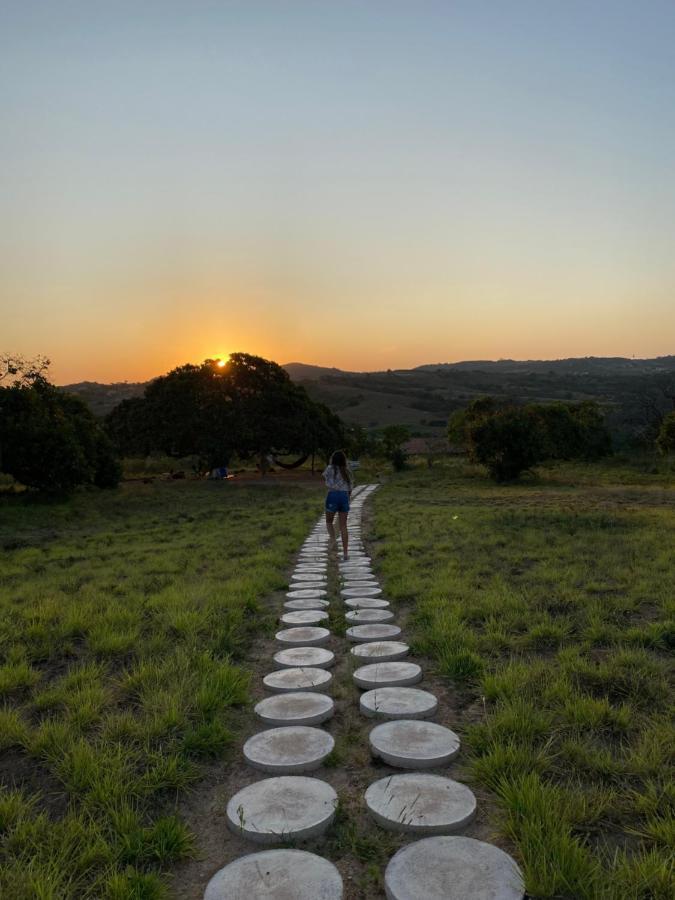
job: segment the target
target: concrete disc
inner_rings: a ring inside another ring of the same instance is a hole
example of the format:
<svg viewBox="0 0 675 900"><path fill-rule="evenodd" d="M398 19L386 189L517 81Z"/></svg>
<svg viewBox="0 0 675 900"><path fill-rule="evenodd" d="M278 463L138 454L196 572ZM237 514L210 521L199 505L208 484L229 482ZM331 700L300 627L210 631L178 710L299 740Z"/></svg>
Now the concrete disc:
<svg viewBox="0 0 675 900"><path fill-rule="evenodd" d="M326 574L327 568L325 565L315 564L304 564L300 563L295 567L293 577L299 573L303 574L307 573L312 574Z"/></svg>
<svg viewBox="0 0 675 900"><path fill-rule="evenodd" d="M319 646L299 646L282 650L274 654L273 658L276 665L280 668L308 667L328 668L334 665L335 661L335 656L331 651Z"/></svg>
<svg viewBox="0 0 675 900"><path fill-rule="evenodd" d="M368 582L377 580L375 575L371 572L367 570L359 571L352 573L344 573L340 576L347 586L348 586L350 582Z"/></svg>
<svg viewBox="0 0 675 900"><path fill-rule="evenodd" d="M324 690L332 680L332 674L324 669L312 667L299 667L292 669L281 669L270 673L263 678L263 684L270 690L278 694L296 691L306 691L311 692Z"/></svg>
<svg viewBox="0 0 675 900"><path fill-rule="evenodd" d="M216 873L207 886L203 900L318 900L343 900L343 888L341 876L332 863L312 853L294 849L274 849L240 857Z"/></svg>
<svg viewBox="0 0 675 900"><path fill-rule="evenodd" d="M361 695L360 700L360 710L363 715L370 718L395 719L419 719L428 718L434 715L438 708L438 699L429 692L415 688L405 687L385 687L371 690Z"/></svg>
<svg viewBox="0 0 675 900"><path fill-rule="evenodd" d="M378 587L373 587L366 585L362 587L357 586L355 587L343 588L341 591L341 595L345 598L368 597L374 597L382 594L382 589Z"/></svg>
<svg viewBox="0 0 675 900"><path fill-rule="evenodd" d="M361 643L352 648L350 652L356 659L362 662L375 661L381 662L394 661L405 658L409 653L410 648L406 643L398 641L375 641L373 642Z"/></svg>
<svg viewBox="0 0 675 900"><path fill-rule="evenodd" d="M329 606L329 602L317 597L316 599L301 599L291 600L284 602L284 608L292 610L300 610L323 609L327 608Z"/></svg>
<svg viewBox="0 0 675 900"><path fill-rule="evenodd" d="M352 609L384 609L389 607L389 602L380 598L366 597L361 597L357 598L351 598L344 601L346 606Z"/></svg>
<svg viewBox="0 0 675 900"><path fill-rule="evenodd" d="M277 775L295 774L312 771L320 767L324 760L334 748L334 739L327 731L316 727L292 725L265 730L248 738L243 747L243 755L248 764L261 771Z"/></svg>
<svg viewBox="0 0 675 900"><path fill-rule="evenodd" d="M284 613L280 618L280 622L285 625L312 625L327 621L329 617L328 613L322 609L313 609L311 610L297 610Z"/></svg>
<svg viewBox="0 0 675 900"><path fill-rule="evenodd" d="M329 641L331 634L329 630L323 627L311 626L300 626L296 627L291 627L277 632L275 636L276 640L283 644L298 646L317 646L325 644Z"/></svg>
<svg viewBox="0 0 675 900"><path fill-rule="evenodd" d="M322 598L327 595L326 589L318 588L301 588L292 590L286 593L286 597L289 599L311 599Z"/></svg>
<svg viewBox="0 0 675 900"><path fill-rule="evenodd" d="M345 615L347 622L354 625L359 624L380 623L389 622L394 619L394 613L387 609L358 609L347 612Z"/></svg>
<svg viewBox="0 0 675 900"><path fill-rule="evenodd" d="M313 583L326 581L326 574L300 572L298 573L293 573L292 580L298 582L303 582Z"/></svg>
<svg viewBox="0 0 675 900"><path fill-rule="evenodd" d="M525 894L522 876L514 860L507 854L493 845L469 838L458 837L429 837L406 845L393 856L385 870L385 892L388 900L457 900L521 900Z"/></svg>
<svg viewBox="0 0 675 900"><path fill-rule="evenodd" d="M401 634L401 628L397 626L384 623L385 624L373 624L352 626L346 629L346 635L349 640L353 642L366 642L370 641L394 639Z"/></svg>
<svg viewBox="0 0 675 900"><path fill-rule="evenodd" d="M445 765L459 752L460 744L459 737L450 729L432 722L417 720L393 720L375 726L370 733L369 740L372 754L392 766L403 768L430 768Z"/></svg>
<svg viewBox="0 0 675 900"><path fill-rule="evenodd" d="M476 811L476 798L472 791L464 785L451 779L432 774L420 773L406 773L386 777L370 785L365 794L366 805L378 824L390 831L424 835L454 833L470 822Z"/></svg>
<svg viewBox="0 0 675 900"><path fill-rule="evenodd" d="M391 662L373 663L362 666L353 672L353 678L356 684L363 689L368 690L379 687L392 686L410 686L422 680L422 671L419 665L414 663L399 661L401 662Z"/></svg>
<svg viewBox="0 0 675 900"><path fill-rule="evenodd" d="M301 691L279 694L264 699L257 703L254 711L265 724L273 726L282 725L317 725L332 717L335 705L333 700L325 694Z"/></svg>
<svg viewBox="0 0 675 900"><path fill-rule="evenodd" d="M317 778L302 776L279 776L255 782L236 793L227 804L227 822L232 831L244 838L263 844L276 844L294 840L305 840L319 836L326 830L334 818L337 804L337 794L331 786Z"/></svg>

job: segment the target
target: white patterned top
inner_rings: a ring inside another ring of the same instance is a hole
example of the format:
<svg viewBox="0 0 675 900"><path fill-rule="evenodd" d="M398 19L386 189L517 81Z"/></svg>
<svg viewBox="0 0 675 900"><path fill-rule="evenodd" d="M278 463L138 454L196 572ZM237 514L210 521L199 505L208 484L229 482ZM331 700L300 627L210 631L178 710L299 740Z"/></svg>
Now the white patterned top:
<svg viewBox="0 0 675 900"><path fill-rule="evenodd" d="M323 475L326 485L329 490L345 491L349 492L352 490L352 486L351 482L346 482L339 468L335 467L332 465L328 465L324 471Z"/></svg>

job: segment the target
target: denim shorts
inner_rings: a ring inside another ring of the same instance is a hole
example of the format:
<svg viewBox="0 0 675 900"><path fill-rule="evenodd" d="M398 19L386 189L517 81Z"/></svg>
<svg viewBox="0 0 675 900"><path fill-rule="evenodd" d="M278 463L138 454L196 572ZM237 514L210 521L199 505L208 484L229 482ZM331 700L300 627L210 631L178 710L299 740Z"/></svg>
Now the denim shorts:
<svg viewBox="0 0 675 900"><path fill-rule="evenodd" d="M327 495L325 507L326 511L332 513L341 512L348 513L350 508L349 499L349 493L346 491L330 490Z"/></svg>

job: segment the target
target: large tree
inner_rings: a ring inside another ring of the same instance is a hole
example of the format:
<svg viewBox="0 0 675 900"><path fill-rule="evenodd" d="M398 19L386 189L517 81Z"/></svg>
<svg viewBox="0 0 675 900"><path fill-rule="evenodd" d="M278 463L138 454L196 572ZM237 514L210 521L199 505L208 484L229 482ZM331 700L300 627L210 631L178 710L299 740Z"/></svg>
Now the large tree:
<svg viewBox="0 0 675 900"><path fill-rule="evenodd" d="M326 453L343 442L344 434L340 420L325 407L312 401L303 388L293 383L285 370L274 362L245 353L234 353L225 365L209 359L199 366L184 365L153 381L147 388L143 397L122 402L107 418L107 429L123 454L133 454L159 450L171 456L197 455L206 465L213 466L227 462L234 453L244 458L259 457L263 466L268 456L294 454Z"/></svg>

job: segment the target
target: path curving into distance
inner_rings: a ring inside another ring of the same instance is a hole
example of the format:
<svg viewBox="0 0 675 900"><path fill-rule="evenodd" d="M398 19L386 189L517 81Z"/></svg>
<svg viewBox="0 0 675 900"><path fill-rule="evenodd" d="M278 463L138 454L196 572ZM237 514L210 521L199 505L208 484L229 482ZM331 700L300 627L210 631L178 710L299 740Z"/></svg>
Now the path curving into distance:
<svg viewBox="0 0 675 900"><path fill-rule="evenodd" d="M345 618L348 658L352 665L352 682L363 718L372 722L369 738L370 753L395 771L373 782L364 793L363 808L377 826L413 839L394 854L383 875L388 900L523 900L523 878L514 860L495 846L456 834L474 818L477 800L468 787L437 772L460 752L460 739L451 729L431 721L439 709L438 699L421 685L425 674L413 658L372 568L361 538L362 506L378 485L365 485L353 491L349 521L350 557L338 563L341 613ZM262 777L233 794L226 807L227 827L252 845L276 846L314 839L324 834L335 818L338 794L320 775L323 762L333 749L334 739L322 726L335 715L335 703L329 694L336 651L329 627L329 568L333 560L323 514L300 549L275 638L277 646L262 682L268 695L254 706L262 729L248 739L241 750L248 765ZM206 888L203 900L343 900L343 880L333 864L321 856L297 849L265 849L242 856L215 873Z"/></svg>

